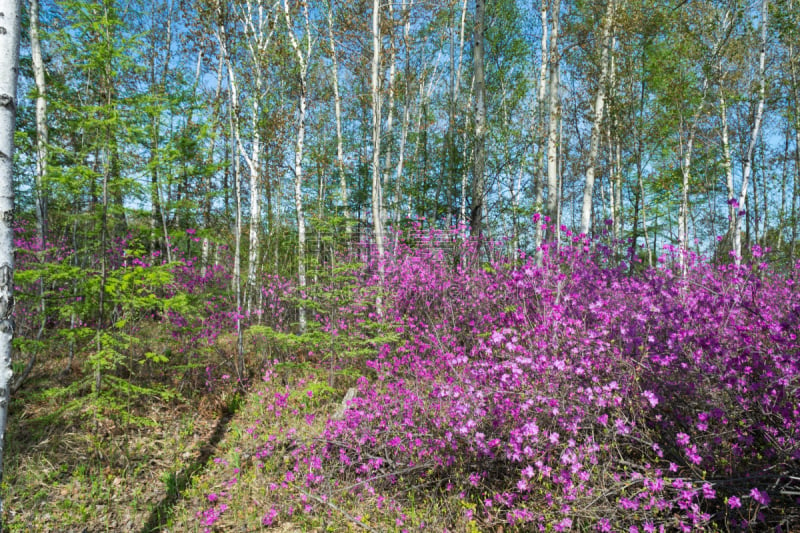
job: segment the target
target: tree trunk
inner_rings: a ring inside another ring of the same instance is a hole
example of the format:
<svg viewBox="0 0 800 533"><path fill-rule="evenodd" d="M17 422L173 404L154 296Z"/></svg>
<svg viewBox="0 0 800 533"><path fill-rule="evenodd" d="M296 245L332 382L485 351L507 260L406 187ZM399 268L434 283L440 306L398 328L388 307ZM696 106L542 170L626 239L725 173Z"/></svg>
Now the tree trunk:
<svg viewBox="0 0 800 533"><path fill-rule="evenodd" d="M46 87L45 72L39 34L39 0L29 0L30 6L30 23L29 28L31 55L34 77L37 92L35 106L36 138L36 202L37 238L42 249L45 245L46 235L47 209L47 192L46 188L48 152L48 135Z"/></svg>
<svg viewBox="0 0 800 533"><path fill-rule="evenodd" d="M212 177L211 172L206 171L204 179L203 218L205 232L211 231L211 207ZM217 84L215 92L213 108L215 117L219 114L220 104L220 97L223 78L224 66L224 57L220 54L217 72ZM202 244L201 265L201 277L205 278L207 273L211 244L210 240L207 234L203 236ZM212 136L210 140L210 144L208 156L208 166L210 169L213 165L218 129L214 127ZM216 119L214 121L216 127Z"/></svg>
<svg viewBox="0 0 800 533"><path fill-rule="evenodd" d="M35 177L36 199L36 226L38 249L42 256L39 261L44 262L47 243L47 209L48 195L47 191L48 141L47 106L45 72L39 33L39 0L29 0L29 32L33 73L37 92L35 106L36 142L36 172ZM39 296L39 312L41 316L40 326L37 335L37 340L41 339L47 319L46 314L45 285L44 279L40 279L38 284ZM15 388L19 386L26 375L31 369L36 358L35 348L24 373L15 383Z"/></svg>
<svg viewBox="0 0 800 533"><path fill-rule="evenodd" d="M727 118L727 105L724 93L724 88L720 88L719 100L722 130L723 168L725 172L726 180L728 215L728 235L731 242L733 255L736 257L740 255L740 250L737 250L734 234L736 230L739 208L738 210L734 184L734 180L730 150L728 121Z"/></svg>
<svg viewBox="0 0 800 533"><path fill-rule="evenodd" d="M404 83L403 96L403 114L397 164L395 172L395 181L394 185L395 191L393 200L395 205L394 216L394 221L396 226L398 225L402 211L401 200L401 186L404 167L405 148L407 141L410 118L411 101L409 91L409 83ZM403 41L407 53L409 49L410 21L410 10L413 5L413 1L403 0L403 15L405 19L403 33ZM410 54L406 53L405 69L406 75L406 80L411 80L411 73ZM395 242L399 237L399 233L395 231Z"/></svg>
<svg viewBox="0 0 800 533"><path fill-rule="evenodd" d="M302 191L303 175L302 161L303 157L305 132L307 96L307 75L311 52L311 31L307 3L302 3L305 22L305 50L301 49L300 43L295 36L290 16L287 0L283 0L284 16L291 44L296 56L300 70L300 91L298 107L298 121L294 165L294 185L295 205L298 228L298 283L300 291L304 292L307 284L305 259L306 253L306 233ZM302 334L306 329L306 310L302 304L299 308L299 328Z"/></svg>
<svg viewBox="0 0 800 533"><path fill-rule="evenodd" d="M385 145L385 157L382 186L381 189L382 195L381 200L383 221L381 226L385 227L387 220L387 209L388 203L386 196L389 189L389 177L391 173L393 136L393 125L395 101L396 53L394 34L393 30L389 37L390 42L389 49L389 55L388 92L387 96L388 104L388 110L385 131L387 138ZM394 15L393 2L388 2L389 18L389 23L394 26Z"/></svg>
<svg viewBox="0 0 800 533"><path fill-rule="evenodd" d="M480 241L483 236L483 217L485 190L485 175L486 155L485 151L486 121L486 101L484 60L485 36L485 0L475 0L474 38L473 49L474 89L474 103L475 129L471 216L470 220L472 234Z"/></svg>
<svg viewBox="0 0 800 533"><path fill-rule="evenodd" d="M372 125L372 205L373 231L378 254L379 267L382 274L383 268L384 248L383 207L382 202L383 198L382 191L380 159L381 151L381 102L379 72L380 68L381 41L380 28L380 0L373 0L372 27L372 38L373 52L371 70Z"/></svg>
<svg viewBox="0 0 800 533"><path fill-rule="evenodd" d="M561 108L559 95L560 75L560 56L558 50L558 44L560 0L553 0L551 6L552 28L550 38L548 104L549 118L548 127L547 162L547 214L550 218L550 229L548 233L548 240L555 242L558 234L559 172L558 156L559 150L559 129Z"/></svg>
<svg viewBox="0 0 800 533"><path fill-rule="evenodd" d="M742 182L737 205L746 207L748 183L752 172L754 151L759 138L761 124L764 110L766 91L766 74L765 70L768 12L769 0L761 0L761 33L759 57L759 98L750 140L746 154L742 174ZM737 216L734 224L733 241L733 247L735 255L735 260L737 265L741 263L742 248L741 239L741 225Z"/></svg>
<svg viewBox="0 0 800 533"><path fill-rule="evenodd" d="M547 0L541 0L541 8L540 12L542 32L540 66L536 105L536 117L537 125L535 131L536 150L535 185L535 212L540 215L543 207L545 175L545 162L544 153L545 149L544 118L544 104L547 88L547 73L549 61L548 52L548 43ZM541 246L544 238L543 221L538 219L535 223L534 245L537 265L541 265L543 257Z"/></svg>
<svg viewBox="0 0 800 533"><path fill-rule="evenodd" d="M593 121L590 140L590 148L586 173L583 199L581 223L581 233L589 235L591 223L593 193L595 177L595 167L600 144L600 134L603 117L608 76L609 51L611 44L611 36L615 9L614 0L608 0L603 26L602 36L601 69L595 101Z"/></svg>
<svg viewBox="0 0 800 533"><path fill-rule="evenodd" d="M231 151L233 166L232 178L234 182L235 206L234 260L232 282L232 288L235 294L236 306L237 356L237 371L239 378L243 377L243 334L241 321L242 309L241 264L242 209L242 195L240 177L240 159L237 151L235 130L238 126L235 117L237 111L233 93L229 109L229 127L231 131L230 141L233 145Z"/></svg>
<svg viewBox="0 0 800 533"><path fill-rule="evenodd" d="M19 66L20 20L19 0L0 0L0 13L5 14L0 21L0 82L0 211L2 215L0 222L0 479L2 481L4 441L10 397L10 391L12 376L11 346L13 337L14 259L13 225L14 207L13 162L15 122L17 102L17 81ZM0 496L0 530L2 527L2 500Z"/></svg>
<svg viewBox="0 0 800 533"><path fill-rule="evenodd" d="M789 46L789 57L793 98L794 102L795 158L795 170L791 212L792 236L790 250L790 266L794 266L797 236L797 224L798 226L797 213L798 195L800 195L800 80L798 80L797 65L796 66L797 59L794 53L794 47L791 43Z"/></svg>
<svg viewBox="0 0 800 533"><path fill-rule="evenodd" d="M348 238L348 243L351 239L352 229L352 225L350 221L351 215L349 208L348 190L344 166L341 108L341 98L339 90L339 82L338 63L333 30L333 6L331 2L327 14L327 25L332 64L331 69L331 74L334 96L334 110L336 126L337 152L336 166L340 184L340 195L342 206L342 213L346 220L345 226Z"/></svg>

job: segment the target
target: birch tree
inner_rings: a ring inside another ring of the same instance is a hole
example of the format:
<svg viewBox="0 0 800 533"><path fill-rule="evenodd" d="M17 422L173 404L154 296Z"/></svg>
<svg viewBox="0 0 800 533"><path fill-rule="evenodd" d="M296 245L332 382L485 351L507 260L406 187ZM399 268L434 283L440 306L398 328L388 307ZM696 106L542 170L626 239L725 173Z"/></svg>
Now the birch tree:
<svg viewBox="0 0 800 533"><path fill-rule="evenodd" d="M678 239L680 250L679 262L684 273L687 265L686 256L688 251L690 207L689 202L689 188L692 169L693 147L703 110L706 105L710 80L708 74L704 72L699 102L687 124L681 105L678 110L681 124L679 134L679 157L681 173L681 197L678 218ZM733 23L732 14L728 11L724 14L719 34L711 48L711 55L705 60L711 65L715 65L725 43L730 35Z"/></svg>
<svg viewBox="0 0 800 533"><path fill-rule="evenodd" d="M371 66L372 131L372 188L371 201L373 225L373 231L378 253L378 259L381 270L384 256L383 197L382 190L380 157L381 153L381 104L380 81L379 77L382 47L380 21L380 0L373 0L372 23L372 46L373 50Z"/></svg>
<svg viewBox="0 0 800 533"><path fill-rule="evenodd" d="M484 55L485 50L485 0L476 0L473 39L474 101L475 133L471 215L470 220L472 234L481 240L483 232L482 221L483 215L485 191L486 141L486 101Z"/></svg>
<svg viewBox="0 0 800 533"><path fill-rule="evenodd" d="M728 192L729 215L731 219L732 241L734 257L737 265L741 262L742 251L741 236L741 226L738 213L734 213L734 209L742 208L746 205L748 185L749 180L752 174L754 153L759 139L764 110L766 94L766 55L769 0L761 0L759 64L758 71L758 101L748 146L743 163L741 188L736 199L732 177L728 172L730 165L730 153L726 155L726 168ZM727 122L724 118L723 144L727 147ZM725 103L723 98L720 102L723 115Z"/></svg>
<svg viewBox="0 0 800 533"><path fill-rule="evenodd" d="M13 161L15 124L17 103L17 81L19 66L20 20L20 9L19 0L0 0L0 214L0 316L0 480L2 479L4 442L7 421L12 375L11 347L14 330L13 319L14 279L14 237L13 228L14 210ZM0 523L2 520L2 499L0 495Z"/></svg>
<svg viewBox="0 0 800 533"><path fill-rule="evenodd" d="M536 159L534 172L535 206L537 212L542 210L543 200L545 168L544 149L544 106L547 87L547 76L549 60L548 53L548 0L541 0L540 7L541 30L540 61L540 67L536 99L536 126L534 130L536 139ZM541 247L543 239L542 223L540 221L535 224L534 244L537 264L541 265L543 257Z"/></svg>
<svg viewBox="0 0 800 533"><path fill-rule="evenodd" d="M551 0L551 14L552 26L550 34L548 101L548 112L549 116L548 127L547 156L547 215L551 218L550 223L554 229L550 231L549 240L556 241L558 237L559 214L559 148L561 113L561 108L559 91L560 81L560 55L558 51L558 44L561 0Z"/></svg>
<svg viewBox="0 0 800 533"><path fill-rule="evenodd" d="M591 222L593 193L595 178L595 169L600 143L600 136L604 110L607 85L608 85L609 53L611 43L615 4L615 0L608 0L603 21L601 41L600 76L595 97L588 163L586 171L581 220L581 233L588 235L590 230Z"/></svg>
<svg viewBox="0 0 800 533"><path fill-rule="evenodd" d="M249 313L257 287L258 254L260 245L260 235L261 205L259 188L261 171L261 155L262 149L259 123L261 116L260 99L264 84L264 62L275 28L275 23L279 15L278 1L267 7L256 0L248 0L238 7L235 6L237 19L241 22L246 36L245 45L253 75L254 95L250 98L251 140L249 154L242 142L238 116L239 104L237 79L223 24L218 25L217 36L221 51L226 60L231 97L231 103L234 108L234 132L239 153L246 163L249 173L250 215L249 246L246 307Z"/></svg>
<svg viewBox="0 0 800 533"><path fill-rule="evenodd" d="M297 125L294 164L294 197L298 228L298 281L300 292L304 291L307 283L305 262L306 250L306 233L302 191L303 177L303 157L305 133L307 106L307 78L312 49L312 37L308 6L307 2L300 2L303 15L303 34L301 38L296 37L288 0L283 0L283 12L291 45L296 57L299 74L299 91ZM305 307L301 305L299 309L299 328L302 333L306 328L306 318Z"/></svg>
<svg viewBox="0 0 800 533"><path fill-rule="evenodd" d="M45 246L46 235L47 205L46 183L47 177L48 144L47 108L45 71L39 33L39 0L29 0L29 31L32 65L36 88L35 111L36 135L36 174L35 178L36 190L36 205L37 237L41 246Z"/></svg>
<svg viewBox="0 0 800 533"><path fill-rule="evenodd" d="M398 151L398 159L395 171L394 218L395 225L399 223L401 212L401 186L404 167L405 150L408 137L411 104L410 100L409 87L411 75L410 58L410 34L411 22L410 11L413 6L414 0L403 0L402 5L404 19L403 32L403 41L405 49L405 67L406 81L403 85L403 114L401 126L401 133ZM400 237L396 233L396 238Z"/></svg>
<svg viewBox="0 0 800 533"><path fill-rule="evenodd" d="M352 230L352 225L350 221L351 216L349 208L349 199L347 182L345 173L344 162L342 123L341 100L339 85L339 68L336 47L333 30L333 0L328 3L327 18L327 31L331 56L331 78L334 96L334 111L336 131L336 144L337 148L336 163L337 173L339 178L340 194L342 209L342 213L346 220L346 230L349 241Z"/></svg>

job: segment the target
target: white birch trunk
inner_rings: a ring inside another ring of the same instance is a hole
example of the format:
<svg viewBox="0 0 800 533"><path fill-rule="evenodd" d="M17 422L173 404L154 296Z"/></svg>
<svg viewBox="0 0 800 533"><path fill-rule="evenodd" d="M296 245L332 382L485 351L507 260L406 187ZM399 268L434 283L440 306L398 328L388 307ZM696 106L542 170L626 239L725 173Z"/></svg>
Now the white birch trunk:
<svg viewBox="0 0 800 533"><path fill-rule="evenodd" d="M682 173L681 190L681 197L680 208L678 218L678 238L680 250L679 262L684 273L686 265L686 255L688 251L688 225L689 213L688 195L693 149L693 144L695 133L696 120L694 120L689 132L685 147L683 143L683 139L681 139L681 169ZM699 113L702 108L702 102L695 116L699 118Z"/></svg>
<svg viewBox="0 0 800 533"><path fill-rule="evenodd" d="M621 146L617 141L615 155L615 172L612 179L614 200L614 209L612 209L612 223L613 233L615 241L621 240L622 230L622 175L621 152ZM610 61L610 87L616 87L616 63L614 50L616 46L616 38L612 35L612 46L610 52L611 56ZM613 123L614 130L618 131L618 117L615 115ZM611 147L611 137L609 133L609 142Z"/></svg>
<svg viewBox="0 0 800 533"><path fill-rule="evenodd" d="M391 173L393 134L393 125L395 102L396 52L393 32L390 36L389 58L388 89L387 99L388 101L388 109L385 130L388 137L386 144L383 180L381 191L381 202L383 219L382 224L385 228L388 216L387 213L388 203L386 197L389 186L389 177ZM394 15L393 2L388 2L390 24L394 24Z"/></svg>
<svg viewBox="0 0 800 533"><path fill-rule="evenodd" d="M410 118L410 108L409 83L404 84L403 109L403 115L401 129L401 135L398 150L398 159L395 171L395 192L393 200L395 204L394 220L396 226L399 222L402 210L401 201L401 184L404 167L405 150L407 141ZM409 49L410 23L410 10L413 5L413 1L403 0L402 6L405 19L403 33L403 38L406 51L406 73L410 74L410 53ZM399 233L395 233L395 241L399 237Z"/></svg>
<svg viewBox="0 0 800 533"><path fill-rule="evenodd" d="M205 178L204 219L204 228L206 232L210 231L211 220L210 219L210 200L209 196L211 193L211 176L209 175ZM217 82L214 99L214 111L217 115L219 111L219 101L223 79L224 65L224 59L220 53L217 74ZM202 241L201 270L201 277L206 278L211 245L209 237L205 235ZM209 150L209 163L213 164L218 128L214 128Z"/></svg>
<svg viewBox="0 0 800 533"><path fill-rule="evenodd" d="M425 83L424 72L420 75L419 86L419 91L417 107L417 117L416 124L417 140L413 157L413 161L418 162L419 157L421 132L423 116L425 109ZM413 212L413 205L411 199L409 199L407 207L407 216L410 218ZM399 192L402 184L399 183L396 186ZM418 171L419 175L423 177L421 172Z"/></svg>
<svg viewBox="0 0 800 533"><path fill-rule="evenodd" d="M41 247L44 248L46 236L47 204L46 182L47 177L48 143L47 106L45 72L39 34L39 0L29 0L30 9L29 13L30 17L29 31L32 63L35 84L37 91L35 106L36 138L36 201L37 235Z"/></svg>
<svg viewBox="0 0 800 533"><path fill-rule="evenodd" d="M553 0L551 17L552 21L552 30L550 36L548 107L549 112L547 154L547 214L551 219L550 224L555 225L555 231L551 231L550 240L556 241L558 233L558 218L559 184L558 161L560 110L559 88L560 82L560 59L558 51L558 44L560 0Z"/></svg>
<svg viewBox="0 0 800 533"><path fill-rule="evenodd" d="M749 181L752 172L754 151L759 138L765 103L766 87L766 74L765 70L769 0L761 0L761 33L759 57L759 99L750 140L746 154L743 168L741 188L738 200L738 205L744 208L746 200ZM736 264L740 264L742 254L741 227L738 215L735 220L735 226L733 234L733 246Z"/></svg>
<svg viewBox="0 0 800 533"><path fill-rule="evenodd" d="M338 62L333 31L333 5L331 1L327 14L327 26L329 42L331 51L332 69L331 76L334 94L334 112L336 125L337 155L336 166L340 184L340 194L343 215L347 220L345 226L349 242L350 241L352 232L352 226L350 220L351 216L349 208L349 201L348 190L344 166L343 144L341 110L341 98L339 90L339 83Z"/></svg>
<svg viewBox="0 0 800 533"><path fill-rule="evenodd" d="M738 214L739 209L735 206L736 198L733 171L730 149L728 120L727 119L727 104L724 93L724 88L721 88L719 98L722 131L723 167L725 173L728 204L728 235L731 242L731 246L735 256L734 260L738 262L739 253L735 240L735 236Z"/></svg>
<svg viewBox="0 0 800 533"><path fill-rule="evenodd" d="M253 98L251 120L253 132L252 147L252 155L246 159L249 169L250 216L249 237L249 249L247 283L246 311L250 314L253 299L256 288L256 281L259 249L260 243L259 234L261 215L261 202L259 190L260 176L260 157L261 148L259 127L260 107L258 97ZM261 80L260 75L256 81L257 94L261 94Z"/></svg>
<svg viewBox="0 0 800 533"><path fill-rule="evenodd" d="M544 198L544 182L545 170L544 147L544 104L547 86L547 73L549 60L548 51L548 28L547 15L548 11L547 0L541 0L541 8L540 12L542 29L540 67L536 106L536 113L537 125L535 131L537 146L535 177L535 208L538 214L541 214ZM535 225L534 246L537 265L541 265L543 257L541 246L544 238L543 221L539 220Z"/></svg>
<svg viewBox="0 0 800 533"><path fill-rule="evenodd" d="M486 155L485 151L486 121L486 101L484 60L485 42L485 0L475 0L475 18L473 52L474 84L474 107L473 111L475 118L474 161L472 188L472 200L470 221L472 235L480 240L483 236L483 215L485 191L485 173Z"/></svg>
<svg viewBox="0 0 800 533"><path fill-rule="evenodd" d="M303 170L302 161L303 157L307 106L307 80L308 64L310 60L312 44L311 30L307 3L303 1L302 6L304 17L304 49L295 35L288 4L288 0L283 0L283 12L291 44L294 51L300 72L300 93L298 105L298 120L294 164L294 197L298 228L298 284L301 292L304 292L307 285L305 260L306 252L306 233L302 191L303 177ZM307 325L306 310L302 304L299 308L299 328L301 333L305 332Z"/></svg>
<svg viewBox="0 0 800 533"><path fill-rule="evenodd" d="M8 413L12 375L11 346L14 330L13 318L14 278L14 240L13 229L14 207L13 162L15 124L17 101L17 81L19 66L20 22L20 11L19 0L0 0L0 69L0 282L0 479L2 481L4 442ZM2 517L2 498L0 498L0 517Z"/></svg>
<svg viewBox="0 0 800 533"><path fill-rule="evenodd" d="M242 220L242 195L240 177L240 159L237 153L235 134L237 126L235 117L236 107L232 103L230 109L230 128L234 134L231 140L235 146L232 147L233 165L233 175L235 194L236 207L235 226L235 234L234 238L235 242L234 265L232 280L232 287L235 292L236 306L237 353L237 362L242 360L243 355L242 350L242 339L243 335L241 322L242 306L241 265L241 252Z"/></svg>
<svg viewBox="0 0 800 533"><path fill-rule="evenodd" d="M377 248L379 267L382 274L384 253L384 235L382 205L381 169L380 165L381 145L381 100L379 75L381 47L380 22L380 0L373 0L372 27L372 38L373 52L371 70L372 122L372 205L373 231Z"/></svg>
<svg viewBox="0 0 800 533"><path fill-rule="evenodd" d="M244 27L247 38L245 43L250 56L250 61L255 81L255 92L251 104L251 119L252 137L250 155L246 151L240 136L238 120L238 112L234 114L234 131L239 152L247 164L249 172L250 216L246 309L250 313L254 295L257 291L258 254L260 245L261 200L259 191L261 168L260 162L261 142L259 123L261 110L260 101L264 80L262 64L274 33L279 12L276 8L277 4L273 5L274 19L270 16L269 10L262 5L256 4L252 0L248 0L238 8L237 15ZM226 57L232 101L237 109L239 105L235 74L225 40L225 27L220 24L217 37L221 48L221 53Z"/></svg>
<svg viewBox="0 0 800 533"><path fill-rule="evenodd" d="M463 57L465 38L466 19L467 9L467 0L464 0L462 4L460 23L459 44L459 58L453 90L453 96L454 102L458 103L460 92L460 88L462 73ZM459 217L459 225L463 227L466 223L466 169L462 174L461 191ZM470 100L472 92L472 81L470 87ZM466 140L466 130L464 136L464 140ZM466 146L466 142L462 143Z"/></svg>
<svg viewBox="0 0 800 533"><path fill-rule="evenodd" d="M611 31L613 26L614 12L615 7L614 0L608 0L603 26L601 48L601 73L595 98L593 122L590 139L590 149L585 178L581 222L581 233L588 235L591 227L592 204L595 175L595 169L600 143L600 135L603 118L608 75L609 50L611 43Z"/></svg>
<svg viewBox="0 0 800 533"><path fill-rule="evenodd" d="M45 261L44 254L46 249L47 231L47 206L48 200L47 185L48 137L46 87L45 72L39 34L39 0L29 0L29 31L32 65L37 92L35 104L36 150L35 190L36 196L36 228L39 251L42 255L40 261ZM45 286L44 279L40 278L38 283L39 299L39 312L42 319L35 339L39 340L44 332L47 318L46 313ZM22 375L15 381L13 389L16 389L31 370L36 359L36 350L34 350Z"/></svg>
<svg viewBox="0 0 800 533"><path fill-rule="evenodd" d="M701 99L689 125L687 140L684 147L683 133L681 129L680 150L680 156L682 180L681 185L681 201L678 219L678 236L680 253L679 260L682 272L686 273L686 255L688 251L688 236L689 204L688 199L693 151L693 145L701 113L705 105L709 82L709 77L705 76L703 82ZM718 41L713 55L716 56L722 42Z"/></svg>

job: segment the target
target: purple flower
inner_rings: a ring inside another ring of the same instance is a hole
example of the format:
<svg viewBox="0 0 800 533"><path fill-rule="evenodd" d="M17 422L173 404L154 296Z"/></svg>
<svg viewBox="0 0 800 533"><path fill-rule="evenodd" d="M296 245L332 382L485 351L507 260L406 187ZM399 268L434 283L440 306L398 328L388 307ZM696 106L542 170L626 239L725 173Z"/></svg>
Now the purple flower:
<svg viewBox="0 0 800 533"><path fill-rule="evenodd" d="M728 498L728 505L733 509L742 507L741 506L741 502L739 498L735 496L732 496Z"/></svg>
<svg viewBox="0 0 800 533"><path fill-rule="evenodd" d="M771 500L769 496L766 491L762 491L757 488L753 488L750 492L750 496L758 503L764 506L768 506Z"/></svg>
<svg viewBox="0 0 800 533"><path fill-rule="evenodd" d="M656 396L653 392L649 390L645 390L642 394L648 401L649 402L651 407L655 407L659 402Z"/></svg>

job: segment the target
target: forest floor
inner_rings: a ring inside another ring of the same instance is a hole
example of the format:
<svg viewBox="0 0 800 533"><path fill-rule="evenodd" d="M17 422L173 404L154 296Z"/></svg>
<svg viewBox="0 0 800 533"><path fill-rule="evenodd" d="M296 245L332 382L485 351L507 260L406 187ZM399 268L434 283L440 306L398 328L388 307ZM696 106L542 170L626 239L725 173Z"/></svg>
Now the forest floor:
<svg viewBox="0 0 800 533"><path fill-rule="evenodd" d="M162 531L182 493L215 453L226 433L239 398L233 386L216 385L212 390L190 390L186 383L167 384L172 390L184 392L166 399L131 389L127 402L116 415L109 416L106 406L93 399L89 376L80 368L74 366L64 373L69 361L67 356L50 355L37 365L12 400L6 440L4 481L4 532L44 532L75 533ZM187 527L173 531L195 531L196 526Z"/></svg>

